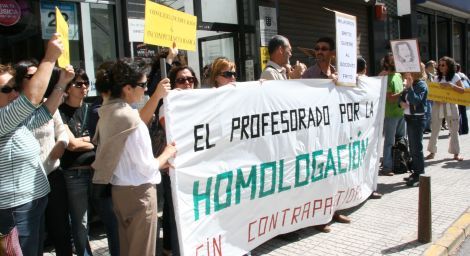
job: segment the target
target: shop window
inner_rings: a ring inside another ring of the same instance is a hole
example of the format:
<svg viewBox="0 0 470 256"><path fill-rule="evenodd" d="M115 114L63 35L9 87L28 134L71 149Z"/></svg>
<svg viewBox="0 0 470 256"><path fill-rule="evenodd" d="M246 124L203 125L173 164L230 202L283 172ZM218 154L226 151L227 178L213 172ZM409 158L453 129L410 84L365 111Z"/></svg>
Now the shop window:
<svg viewBox="0 0 470 256"><path fill-rule="evenodd" d="M234 24L238 24L237 7L237 1L229 0L201 0L202 22Z"/></svg>
<svg viewBox="0 0 470 256"><path fill-rule="evenodd" d="M425 62L431 59L430 55L431 49L430 28L430 16L422 13L418 13L417 16L417 28L419 47L420 54L421 60Z"/></svg>
<svg viewBox="0 0 470 256"><path fill-rule="evenodd" d="M116 39L114 21L115 21L114 12L114 6L110 5L96 4L90 4L90 16L93 47L93 52L94 68L98 67L103 62L116 59Z"/></svg>
<svg viewBox="0 0 470 256"><path fill-rule="evenodd" d="M454 22L453 27L453 37L452 35L453 43L453 56L454 60L458 63L462 63L463 57L462 58L463 52L462 47L464 44L464 40L463 42L464 37L463 28L463 24L458 22Z"/></svg>
<svg viewBox="0 0 470 256"><path fill-rule="evenodd" d="M437 43L438 55L437 57L438 59L444 56L450 56L451 54L450 48L449 45L450 45L449 41L450 37L449 24L449 20L445 18L441 17L438 17L436 23L437 21Z"/></svg>

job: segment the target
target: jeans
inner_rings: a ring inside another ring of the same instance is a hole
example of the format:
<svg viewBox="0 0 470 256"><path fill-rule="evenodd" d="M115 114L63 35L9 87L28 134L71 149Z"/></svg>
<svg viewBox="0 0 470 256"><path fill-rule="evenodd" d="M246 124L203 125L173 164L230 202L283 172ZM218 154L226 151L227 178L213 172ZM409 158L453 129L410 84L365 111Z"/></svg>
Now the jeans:
<svg viewBox="0 0 470 256"><path fill-rule="evenodd" d="M112 197L111 196L98 198L93 197L93 203L99 216L105 227L108 242L108 246L109 250L111 256L120 256L119 245L119 240L118 225L117 221L116 216L113 210Z"/></svg>
<svg viewBox="0 0 470 256"><path fill-rule="evenodd" d="M429 100L427 102L427 108L425 114L425 130L431 130L432 109L433 102Z"/></svg>
<svg viewBox="0 0 470 256"><path fill-rule="evenodd" d="M402 139L405 135L406 130L405 122L403 117L385 117L384 124L384 137L385 137L384 141L383 158L383 170L387 172L392 170L393 166L392 147L395 143L395 139Z"/></svg>
<svg viewBox="0 0 470 256"><path fill-rule="evenodd" d="M406 115L405 118L407 126L407 130L409 143L410 154L412 159L411 168L414 174L424 174L424 167L423 144L423 135L424 129L426 122L426 117L423 115Z"/></svg>
<svg viewBox="0 0 470 256"><path fill-rule="evenodd" d="M0 231L5 234L15 226L17 226L20 245L24 256L36 256L42 254L43 250L45 211L48 198L45 196L22 205L7 209L0 209Z"/></svg>
<svg viewBox="0 0 470 256"><path fill-rule="evenodd" d="M64 256L72 255L71 233L68 208L67 191L64 176L62 170L59 168L48 175L49 183L51 187L51 191L48 196L48 202L46 210L46 228L48 236L55 248L56 255L59 256L66 255Z"/></svg>
<svg viewBox="0 0 470 256"><path fill-rule="evenodd" d="M91 189L92 168L87 169L70 169L64 170L64 177L65 179L68 197L68 201L72 230L72 235L77 255L82 256L92 255L88 237L88 216L89 200Z"/></svg>
<svg viewBox="0 0 470 256"><path fill-rule="evenodd" d="M460 116L460 125L459 134L468 134L469 130L468 119L466 110L466 106L459 105L458 107Z"/></svg>
<svg viewBox="0 0 470 256"><path fill-rule="evenodd" d="M162 180L164 201L163 212L163 225L162 223L163 229L163 248L166 250L171 250L173 255L180 255L179 245L178 241L177 230L174 207L172 197L170 176L167 174L162 174Z"/></svg>

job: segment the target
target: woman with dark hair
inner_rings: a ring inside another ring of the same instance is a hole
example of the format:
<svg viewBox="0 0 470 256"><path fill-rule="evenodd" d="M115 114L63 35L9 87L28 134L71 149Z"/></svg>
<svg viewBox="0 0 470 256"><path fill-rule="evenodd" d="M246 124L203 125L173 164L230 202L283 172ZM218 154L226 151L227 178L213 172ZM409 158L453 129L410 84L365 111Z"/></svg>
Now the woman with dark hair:
<svg viewBox="0 0 470 256"><path fill-rule="evenodd" d="M404 110L404 114L409 142L410 155L412 159L411 166L412 173L407 181L407 186L413 186L419 182L419 176L424 173L423 138L424 130L426 122L426 114L428 88L426 82L426 76L425 67L423 63L421 63L421 72L413 73L405 73L405 87L399 99L399 104Z"/></svg>
<svg viewBox="0 0 470 256"><path fill-rule="evenodd" d="M428 160L434 158L437 151L437 146L436 146L442 120L444 118L448 121L449 125L450 139L448 152L453 154L453 159L462 162L463 158L460 154L459 136L458 132L459 128L459 114L457 105L452 103L444 103L435 101L432 108L431 135L427 149L431 153L425 157ZM464 92L464 88L460 78L456 73L456 62L451 58L446 56L439 59L437 75L434 81L439 83L443 86L450 87L456 91L462 93Z"/></svg>
<svg viewBox="0 0 470 256"><path fill-rule="evenodd" d="M171 89L193 89L198 87L199 83L192 68L188 66L177 66L170 70L169 77L170 81Z"/></svg>
<svg viewBox="0 0 470 256"><path fill-rule="evenodd" d="M97 156L93 164L94 171L93 184L112 184L112 198L114 209L118 222L120 242L120 254L125 255L154 255L156 248L156 227L157 219L156 184L160 182L161 178L159 170L168 167L168 159L175 156L176 150L174 145L168 145L160 156L155 158L152 151L148 129L137 109L132 109L131 105L141 100L147 87L147 79L145 65L139 61L133 61L129 59L123 59L116 62L108 75L102 77L112 83L110 97L99 110L100 117L95 137L98 143ZM157 86L155 98L156 102L167 94L169 89L169 83Z"/></svg>
<svg viewBox="0 0 470 256"><path fill-rule="evenodd" d="M58 110L54 112L53 119L41 126L31 131L41 146L40 156L50 185L51 190L48 196L48 200L45 217L46 225L46 229L48 236L54 247L57 255L72 255L72 250L70 229L67 204L67 194L64 177L60 166L60 162L59 158L63 155L64 151L68 144L69 139ZM63 92L54 92L55 86L67 85L74 76L73 67L70 66L67 71L57 67L53 68L51 76L43 101L50 97L52 93L60 93L60 98ZM37 71L37 61L19 61L15 66L15 70L18 75L15 79L21 89Z"/></svg>
<svg viewBox="0 0 470 256"><path fill-rule="evenodd" d="M44 227L44 213L48 199L47 195L50 190L46 175L40 157L40 147L31 131L45 124L52 119L52 114L56 111L63 93L65 84L55 86L54 92L46 103L41 104L45 92L54 66L56 61L63 51L63 47L59 34L54 34L48 44L44 58L38 66L35 74L24 82L21 94L14 92L11 82L14 74L10 68L0 65L0 120L2 120L0 127L0 168L2 173L0 180L0 231L1 235L8 235L17 227L19 240L23 255L37 255L42 254Z"/></svg>
<svg viewBox="0 0 470 256"><path fill-rule="evenodd" d="M68 84L65 91L67 95L64 102L59 108L60 113L69 135L69 143L61 159L60 159L66 183L70 217L72 228L72 235L77 255L92 255L88 237L88 218L89 202L91 186L91 180L93 173L91 166L95 156L94 146L90 141L88 128L89 122L89 105L83 101L88 92L89 84L89 79L84 69L78 68L75 72L75 76L72 81Z"/></svg>

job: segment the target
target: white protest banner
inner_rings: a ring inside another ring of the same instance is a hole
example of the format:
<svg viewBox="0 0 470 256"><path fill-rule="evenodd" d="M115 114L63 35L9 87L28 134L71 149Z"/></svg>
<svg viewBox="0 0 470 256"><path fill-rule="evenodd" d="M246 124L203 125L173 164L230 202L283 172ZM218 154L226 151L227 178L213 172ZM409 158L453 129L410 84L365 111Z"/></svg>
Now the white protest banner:
<svg viewBox="0 0 470 256"><path fill-rule="evenodd" d="M373 190L378 168L380 140L382 134L386 81L379 78L360 77L357 87L337 87L328 79L276 81L237 83L235 87L230 85L215 89L172 91L165 99L165 116L168 141L175 142L178 151L173 163L174 169L170 170L171 182L181 255L242 255L275 236L302 228L329 222L335 211L355 206L366 200Z"/></svg>
<svg viewBox="0 0 470 256"><path fill-rule="evenodd" d="M357 28L356 17L354 16L335 11L336 31L336 51L338 78L338 84L343 85L351 86L355 86L356 82L357 67L357 44L356 40Z"/></svg>

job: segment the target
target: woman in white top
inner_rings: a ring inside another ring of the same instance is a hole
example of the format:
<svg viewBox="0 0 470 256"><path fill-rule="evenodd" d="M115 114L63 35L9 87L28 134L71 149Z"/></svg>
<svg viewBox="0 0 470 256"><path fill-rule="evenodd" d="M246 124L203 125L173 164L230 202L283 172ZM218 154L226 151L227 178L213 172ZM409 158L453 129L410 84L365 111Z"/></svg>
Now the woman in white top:
<svg viewBox="0 0 470 256"><path fill-rule="evenodd" d="M98 112L100 117L94 139L98 144L95 161L92 165L95 171L92 183L101 184L112 183L112 198L114 209L118 222L121 255L154 255L156 247L156 230L157 216L156 189L155 185L161 181L160 170L168 167L168 159L174 157L176 153L175 145L168 145L163 152L155 159L153 155L149 132L146 124L141 118L143 114L132 108L131 104L139 102L147 89L147 80L145 63L141 61L133 61L129 59L123 59L117 61L111 69L97 74L97 78L106 80L111 84L109 100L105 101ZM170 87L169 79L163 79L157 87L153 101L157 102L166 95Z"/></svg>
<svg viewBox="0 0 470 256"><path fill-rule="evenodd" d="M435 101L432 108L431 127L432 131L427 150L431 153L424 158L427 160L434 158L437 151L437 146L436 146L442 120L444 117L449 123L450 140L448 152L453 154L453 159L462 162L463 158L460 154L459 136L458 132L459 128L459 114L457 104L438 102ZM434 80L442 85L450 87L456 91L462 93L464 92L464 88L460 78L456 73L456 63L452 58L445 56L440 59L439 62L437 75Z"/></svg>

